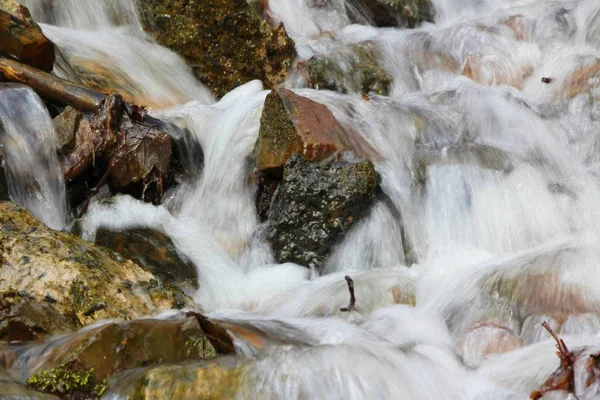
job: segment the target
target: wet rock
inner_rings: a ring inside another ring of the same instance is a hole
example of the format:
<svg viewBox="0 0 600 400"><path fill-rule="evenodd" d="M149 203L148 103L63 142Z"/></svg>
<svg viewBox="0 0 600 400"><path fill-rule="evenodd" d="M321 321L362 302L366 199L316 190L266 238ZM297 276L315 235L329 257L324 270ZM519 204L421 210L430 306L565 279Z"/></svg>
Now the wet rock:
<svg viewBox="0 0 600 400"><path fill-rule="evenodd" d="M30 297L25 291L15 292L3 292L0 302L0 340L15 341L26 341L42 339L49 336L71 332L75 330L76 326L67 318L59 313L53 305L46 299L42 303Z"/></svg>
<svg viewBox="0 0 600 400"><path fill-rule="evenodd" d="M356 135L347 132L335 118L326 106L299 95L287 89L278 89L271 92L266 98L260 122L260 130L254 151L257 169L279 175L284 164L294 154L300 154L305 159L312 162L340 160L353 157L349 153L353 152L366 158L374 158L373 151L367 143Z"/></svg>
<svg viewBox="0 0 600 400"><path fill-rule="evenodd" d="M49 303L75 326L82 326L103 318L136 318L176 306L183 306L188 300L180 291L160 285L152 274L131 261L126 261L119 255L86 242L72 235L49 229L23 209L11 203L3 202L0 207L0 293L12 293L16 290L26 292L29 297L39 303Z"/></svg>
<svg viewBox="0 0 600 400"><path fill-rule="evenodd" d="M217 355L195 318L168 320L140 320L125 322L112 322L89 329L83 330L73 335L53 340L43 345L43 350L39 353L33 349L33 356L27 360L24 367L29 373L28 384L33 388L45 392L59 395L64 398L76 398L82 394L98 395L106 389L107 383L106 379L125 370L164 363L174 363L192 360L211 359ZM80 385L67 385L68 381L74 381L76 378Z"/></svg>
<svg viewBox="0 0 600 400"><path fill-rule="evenodd" d="M36 22L32 19L28 9L14 0L0 0L0 50L1 50L13 56L24 63L48 72L52 71L55 58L54 45L50 40L45 37Z"/></svg>
<svg viewBox="0 0 600 400"><path fill-rule="evenodd" d="M59 398L54 396L34 391L29 389L24 385L13 379L8 372L0 368L0 392L2 400L24 400L28 399L35 400L58 400Z"/></svg>
<svg viewBox="0 0 600 400"><path fill-rule="evenodd" d="M117 383L109 390L108 394L119 394L124 397L145 400L180 399L184 400L201 399L228 399L235 398L238 391L242 385L244 374L249 367L233 358L225 357L215 362L153 367L140 371L134 371L124 374L117 378Z"/></svg>
<svg viewBox="0 0 600 400"><path fill-rule="evenodd" d="M379 187L380 178L372 163L367 160L357 163L310 163L298 155L294 155L285 165L281 183L275 194L268 216L267 229L267 238L278 262L293 262L304 266L321 267L335 244L354 223L367 214Z"/></svg>
<svg viewBox="0 0 600 400"><path fill-rule="evenodd" d="M431 0L358 0L351 3L354 6L355 14L365 17L375 25L382 27L401 27L414 28L424 21L433 22L433 16L434 9ZM353 13L352 11L348 14L352 17Z"/></svg>
<svg viewBox="0 0 600 400"><path fill-rule="evenodd" d="M144 108L124 103L120 95L114 94L106 97L100 109L89 117L65 116L65 122L59 129L75 130L75 143L73 149L60 160L64 176L68 183L69 197L74 207L89 199L90 189L108 182L112 191L129 194L142 200L157 203L161 201L164 190L173 179L172 168L177 161L173 159L173 144L170 136L158 121L146 116Z"/></svg>
<svg viewBox="0 0 600 400"><path fill-rule="evenodd" d="M335 90L344 93L374 93L380 95L387 95L393 80L392 76L378 64L381 56L379 48L373 43L352 44L346 49L323 56L314 57L307 62L307 69L310 87L321 89Z"/></svg>
<svg viewBox="0 0 600 400"><path fill-rule="evenodd" d="M272 87L282 82L296 55L294 44L287 34L283 25L272 27L266 22L261 20L254 7L245 1L235 0L210 0L198 2L191 0L150 0L138 3L144 29L152 35L158 43L170 48L181 55L193 69L195 75L219 97L240 85L254 79L261 79L267 87Z"/></svg>
<svg viewBox="0 0 600 400"><path fill-rule="evenodd" d="M75 144L75 140L76 134L79 129L79 125L84 114L68 105L65 110L53 119L53 124L55 129L57 141L57 147L59 154L66 154L71 150Z"/></svg>
<svg viewBox="0 0 600 400"><path fill-rule="evenodd" d="M132 259L146 270L152 273L164 282L179 286L197 289L198 285L197 271L194 265L190 262L181 258L170 238L160 232L147 229L136 229L120 232L112 232L101 228L96 234L95 244L112 249L126 258Z"/></svg>

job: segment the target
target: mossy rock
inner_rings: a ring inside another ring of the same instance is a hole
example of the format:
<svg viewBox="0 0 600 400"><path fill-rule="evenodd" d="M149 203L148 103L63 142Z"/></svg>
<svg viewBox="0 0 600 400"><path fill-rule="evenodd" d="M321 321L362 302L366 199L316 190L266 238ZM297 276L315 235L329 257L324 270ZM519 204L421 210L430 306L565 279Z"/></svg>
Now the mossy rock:
<svg viewBox="0 0 600 400"><path fill-rule="evenodd" d="M346 48L327 55L314 57L307 62L307 69L309 81L309 86L318 89L325 89L337 91L344 93L373 93L379 95L388 95L393 79L391 75L379 65L381 54L379 48L373 43L352 44Z"/></svg>
<svg viewBox="0 0 600 400"><path fill-rule="evenodd" d="M288 36L283 25L272 27L260 18L255 9L244 0L147 0L138 3L144 29L152 35L158 43L172 49L184 58L192 68L195 75L219 97L240 85L254 79L261 79L267 87L272 87L282 82L296 55L294 43Z"/></svg>
<svg viewBox="0 0 600 400"><path fill-rule="evenodd" d="M96 246L70 234L51 230L19 206L8 202L0 202L0 294L17 292L37 302L49 304L76 327L85 326L99 319L114 318L132 319L192 302L178 289L160 284L154 275L116 253Z"/></svg>
<svg viewBox="0 0 600 400"><path fill-rule="evenodd" d="M29 359L25 369L32 372L27 382L30 387L41 392L55 394L67 399L94 398L101 396L109 385L109 378L123 371L157 364L210 359L215 358L217 354L195 318L170 320L140 320L125 322L112 322L90 329L86 329L43 346L45 350L39 356Z"/></svg>

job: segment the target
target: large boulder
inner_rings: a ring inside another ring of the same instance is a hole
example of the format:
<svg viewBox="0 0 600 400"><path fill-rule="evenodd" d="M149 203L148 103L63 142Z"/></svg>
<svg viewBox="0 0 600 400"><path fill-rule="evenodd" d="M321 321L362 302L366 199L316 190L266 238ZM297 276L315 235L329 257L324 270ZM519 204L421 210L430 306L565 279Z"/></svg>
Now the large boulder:
<svg viewBox="0 0 600 400"><path fill-rule="evenodd" d="M79 396L99 396L107 387L107 379L122 371L152 365L215 358L217 354L199 325L195 317L182 319L160 320L149 319L124 322L110 322L91 329L87 329L40 346L41 350L33 349L19 360L14 368L27 372L29 386L43 392L59 395L63 398L82 398Z"/></svg>
<svg viewBox="0 0 600 400"><path fill-rule="evenodd" d="M113 318L132 319L160 311L190 304L190 300L174 287L160 285L153 274L115 253L98 247L70 234L51 230L20 207L8 202L0 202L0 293L4 298L8 310L21 300L7 302L6 298L17 294L37 303L49 305L76 327L81 327L100 319Z"/></svg>
<svg viewBox="0 0 600 400"><path fill-rule="evenodd" d="M52 71L55 59L54 44L47 38L43 34L40 28L32 18L27 8L14 0L0 0L0 50L13 56L24 63L46 71Z"/></svg>
<svg viewBox="0 0 600 400"><path fill-rule="evenodd" d="M254 79L261 79L269 88L282 82L296 55L294 43L288 36L283 25L272 27L260 18L253 7L244 0L147 0L139 3L139 9L144 27L155 39L158 43L172 49L183 57L193 69L195 75L219 97L240 85Z"/></svg>
<svg viewBox="0 0 600 400"><path fill-rule="evenodd" d="M312 163L295 154L285 165L282 180L275 194L268 214L267 231L267 238L279 262L292 262L309 267L319 268L323 265L332 248L343 235L354 223L367 214L376 194L380 182L380 178L371 161L367 160L357 163Z"/></svg>

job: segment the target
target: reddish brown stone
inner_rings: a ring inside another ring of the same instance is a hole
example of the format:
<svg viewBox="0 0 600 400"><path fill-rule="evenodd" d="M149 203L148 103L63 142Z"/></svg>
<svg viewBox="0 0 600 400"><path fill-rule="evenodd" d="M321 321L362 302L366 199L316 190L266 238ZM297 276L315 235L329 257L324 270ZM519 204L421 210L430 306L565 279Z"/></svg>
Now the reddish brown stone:
<svg viewBox="0 0 600 400"><path fill-rule="evenodd" d="M259 170L280 170L288 159L294 154L300 154L305 159L312 162L331 161L343 158L345 152L352 151L365 158L374 159L375 152L364 140L355 133L346 131L336 119L327 107L310 99L301 96L287 89L278 89L271 92L266 98L262 115L259 135L255 148L256 165Z"/></svg>

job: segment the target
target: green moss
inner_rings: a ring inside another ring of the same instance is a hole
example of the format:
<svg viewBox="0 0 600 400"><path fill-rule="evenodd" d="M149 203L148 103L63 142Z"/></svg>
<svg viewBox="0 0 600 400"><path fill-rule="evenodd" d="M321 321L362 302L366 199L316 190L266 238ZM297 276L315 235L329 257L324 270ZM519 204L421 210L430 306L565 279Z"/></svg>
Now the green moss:
<svg viewBox="0 0 600 400"><path fill-rule="evenodd" d="M193 337L189 338L186 342L187 354L189 356L196 354L203 359L208 359L217 357L216 351L210 342L204 334L203 336L199 337Z"/></svg>
<svg viewBox="0 0 600 400"><path fill-rule="evenodd" d="M96 395L95 390L95 385L92 384L93 368L80 373L72 371L63 364L57 368L46 370L42 370L35 373L27 380L27 384L33 389L42 392L62 396L66 396L84 393L92 395Z"/></svg>

